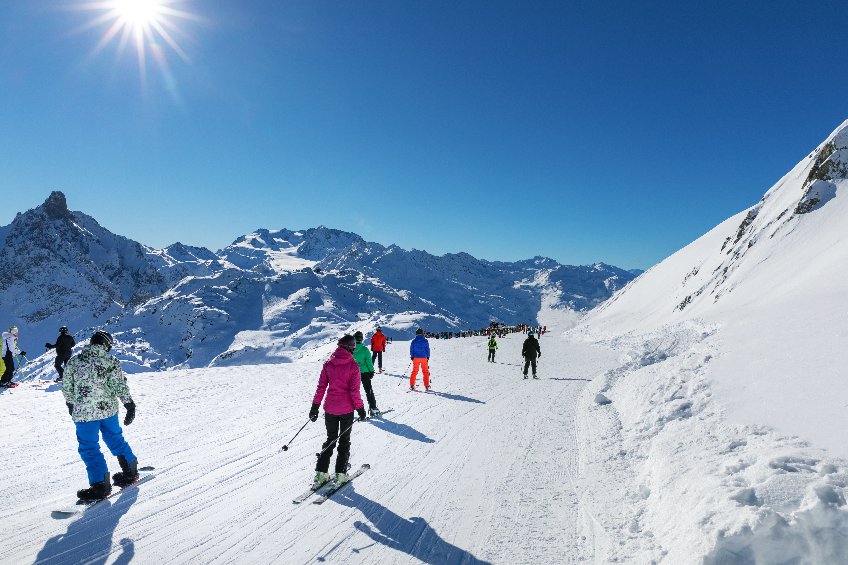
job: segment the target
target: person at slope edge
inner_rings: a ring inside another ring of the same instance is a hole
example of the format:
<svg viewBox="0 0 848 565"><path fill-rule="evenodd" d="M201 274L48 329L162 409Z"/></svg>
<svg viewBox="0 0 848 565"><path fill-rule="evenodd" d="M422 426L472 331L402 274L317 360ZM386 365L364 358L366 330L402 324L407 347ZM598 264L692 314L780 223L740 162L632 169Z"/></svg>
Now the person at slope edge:
<svg viewBox="0 0 848 565"><path fill-rule="evenodd" d="M359 365L352 355L357 345L353 335L345 334L337 343L337 348L323 365L309 415L311 421L317 421L322 399L324 403L327 439L317 461L312 489L316 490L331 479L328 472L334 445L337 452L334 481L338 484L344 484L350 480L347 473L350 450L350 436L356 410L360 422L367 419L360 393L361 378Z"/></svg>
<svg viewBox="0 0 848 565"><path fill-rule="evenodd" d="M113 344L113 337L107 332L98 330L92 336L88 345L68 362L64 372L63 393L69 412L75 424L79 453L85 464L90 487L77 492L79 500L96 500L106 498L111 492L110 474L99 444L101 434L110 452L117 457L121 470L113 476L114 485L123 487L133 483L138 479L137 459L129 445L125 440L118 419L118 398L124 405L127 411L123 422L126 427L134 421L136 408L118 359L109 353Z"/></svg>
<svg viewBox="0 0 848 565"><path fill-rule="evenodd" d="M410 390L415 390L416 382L416 378L419 368L422 370L425 389L430 391L430 379L429 362L430 352L429 343L424 334L424 330L420 328L416 330L416 336L410 344L410 356L412 363L412 372L410 378Z"/></svg>
<svg viewBox="0 0 848 565"><path fill-rule="evenodd" d="M14 355L26 356L26 352L19 349L17 343L19 332L17 326L12 326L7 332L3 332L2 337L3 341L2 348L2 355L5 366L4 370L0 379L0 386L10 388L16 387L18 385L12 382L13 375L15 370L14 359Z"/></svg>
<svg viewBox="0 0 848 565"><path fill-rule="evenodd" d="M372 336L370 345L372 353L371 358L372 364L377 359L377 364L378 372L383 373L382 359L386 346L386 338L381 330L381 326L377 325L375 334Z"/></svg>
<svg viewBox="0 0 848 565"><path fill-rule="evenodd" d="M72 356L73 348L76 343L74 338L69 334L66 326L60 328L60 334L57 338L55 344L45 343L46 349L56 349L56 357L54 365L58 375L56 382L60 382L63 380L64 368Z"/></svg>
<svg viewBox="0 0 848 565"><path fill-rule="evenodd" d="M498 345L496 339L493 334L488 341L488 362L495 362L495 355Z"/></svg>
<svg viewBox="0 0 848 565"><path fill-rule="evenodd" d="M361 377L361 381L366 393L366 397L369 407L369 416L374 417L381 417L381 412L377 406L376 401L371 382L374 375L374 368L372 360L368 350L363 343L364 336L361 331L357 331L354 335L356 342L356 346L353 355L360 368Z"/></svg>
<svg viewBox="0 0 848 565"><path fill-rule="evenodd" d="M522 356L525 361L523 369L523 375L526 380L528 377L528 367L532 367L532 375L535 380L537 377L537 357L541 356L540 346L538 340L535 339L533 330L529 330L527 339L524 342L522 348Z"/></svg>

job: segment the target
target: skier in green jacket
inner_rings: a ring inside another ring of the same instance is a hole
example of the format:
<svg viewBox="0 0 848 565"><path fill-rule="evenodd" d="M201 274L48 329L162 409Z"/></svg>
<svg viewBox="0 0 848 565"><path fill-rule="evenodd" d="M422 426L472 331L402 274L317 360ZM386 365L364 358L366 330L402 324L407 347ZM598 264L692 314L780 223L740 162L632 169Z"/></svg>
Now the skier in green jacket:
<svg viewBox="0 0 848 565"><path fill-rule="evenodd" d="M495 362L495 353L498 347L498 345L494 335L492 335L488 341L488 362Z"/></svg>
<svg viewBox="0 0 848 565"><path fill-rule="evenodd" d="M369 408L369 415L372 417L380 417L381 413L377 405L371 382L374 375L374 367L371 353L367 347L363 344L364 335L361 331L357 331L354 335L356 342L356 346L353 352L353 356L359 365L361 376L361 381L364 387Z"/></svg>

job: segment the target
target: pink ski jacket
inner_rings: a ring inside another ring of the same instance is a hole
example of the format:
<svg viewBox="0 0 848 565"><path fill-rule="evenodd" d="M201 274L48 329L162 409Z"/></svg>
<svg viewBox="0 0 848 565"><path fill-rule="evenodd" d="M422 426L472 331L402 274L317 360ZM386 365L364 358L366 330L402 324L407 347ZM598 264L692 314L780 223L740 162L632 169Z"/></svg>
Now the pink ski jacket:
<svg viewBox="0 0 848 565"><path fill-rule="evenodd" d="M324 403L324 409L328 414L337 415L349 414L364 406L360 393L361 381L359 366L351 352L343 348L338 348L323 365L314 399L312 404L320 404L326 391L326 399Z"/></svg>

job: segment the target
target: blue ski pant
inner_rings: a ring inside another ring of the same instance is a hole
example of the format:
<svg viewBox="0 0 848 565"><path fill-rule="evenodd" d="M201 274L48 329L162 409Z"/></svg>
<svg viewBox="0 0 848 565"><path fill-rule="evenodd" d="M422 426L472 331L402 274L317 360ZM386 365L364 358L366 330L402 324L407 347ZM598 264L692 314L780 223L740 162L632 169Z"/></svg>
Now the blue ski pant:
<svg viewBox="0 0 848 565"><path fill-rule="evenodd" d="M123 456L128 463L136 459L130 447L124 439L118 418L118 413L108 418L87 422L75 422L78 445L78 451L86 467L89 483L92 484L103 481L108 469L105 459L101 452L99 442L101 434L110 452L115 456Z"/></svg>

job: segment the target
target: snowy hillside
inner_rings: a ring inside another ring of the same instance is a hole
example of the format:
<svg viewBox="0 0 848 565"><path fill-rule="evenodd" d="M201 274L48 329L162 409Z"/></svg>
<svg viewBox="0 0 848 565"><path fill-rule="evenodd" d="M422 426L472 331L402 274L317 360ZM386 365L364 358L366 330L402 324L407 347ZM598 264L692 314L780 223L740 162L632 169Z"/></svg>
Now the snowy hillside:
<svg viewBox="0 0 848 565"><path fill-rule="evenodd" d="M848 295L843 288L848 262L848 241L844 236L848 210L848 125L847 121L777 183L755 206L733 217L645 273L595 311L570 334L624 352L626 363L589 387L604 404L584 423L599 434L584 446L590 468L609 468L616 450L628 454L629 466L618 466L620 489L597 488L606 495L637 502L636 507L622 513L621 522L631 521L634 535L647 530L664 543L669 561L677 564L695 548L711 563L848 563L848 513L845 505L848 483L846 442L848 386L845 382Z"/></svg>
<svg viewBox="0 0 848 565"><path fill-rule="evenodd" d="M163 249L153 249L112 234L82 213L69 211L63 194L55 191L44 204L19 216L0 234L8 237L6 249L12 267L0 287L2 319L21 326L21 347L29 352L33 371L40 376L51 371L52 353L35 360L45 341L54 341L59 325L68 325L80 341L89 335L93 326L105 326L119 341L116 348L127 371L284 362L300 357L304 351L335 339L340 332L382 324L393 338L411 337L418 325L433 331L456 331L484 327L491 321L537 324L536 314L543 305L582 313L598 305L633 278L632 273L600 263L590 266L565 266L545 257L511 263L482 261L464 253L438 256L365 242L359 235L323 227L298 231L261 229L241 237L218 253L178 243Z"/></svg>

